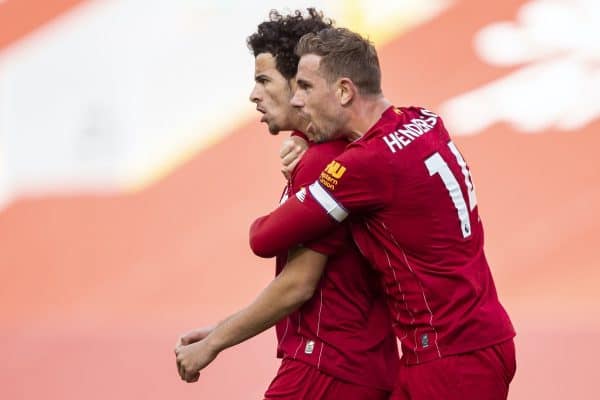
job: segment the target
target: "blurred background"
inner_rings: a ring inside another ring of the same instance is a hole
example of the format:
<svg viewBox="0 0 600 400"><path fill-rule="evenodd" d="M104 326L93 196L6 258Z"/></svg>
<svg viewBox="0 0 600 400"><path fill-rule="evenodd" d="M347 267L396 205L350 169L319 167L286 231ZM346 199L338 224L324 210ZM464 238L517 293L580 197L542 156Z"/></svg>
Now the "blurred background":
<svg viewBox="0 0 600 400"><path fill-rule="evenodd" d="M597 251L600 235L600 166L596 148L600 143L600 2L596 0L335 0L319 2L253 0L0 0L0 399L259 399L276 371L274 332L270 331L221 354L194 385L179 381L172 349L180 333L218 321L251 301L274 275L273 261L254 258L246 241L251 220L274 207L284 182L279 172L278 149L284 136L270 137L247 97L253 85L253 59L244 42L273 7L284 11L316 5L340 24L367 34L376 43L382 64L384 92L396 105L423 105L442 115L471 166L487 236L486 248L500 295L517 328L518 372L511 388L510 399L599 399L597 361L600 357L600 263Z"/></svg>

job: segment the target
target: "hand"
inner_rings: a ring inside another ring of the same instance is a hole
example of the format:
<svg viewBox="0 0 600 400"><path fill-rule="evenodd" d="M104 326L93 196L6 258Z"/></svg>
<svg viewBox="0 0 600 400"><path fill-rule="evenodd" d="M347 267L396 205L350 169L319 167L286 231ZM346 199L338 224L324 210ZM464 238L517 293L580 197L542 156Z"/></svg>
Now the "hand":
<svg viewBox="0 0 600 400"><path fill-rule="evenodd" d="M217 357L218 353L210 344L208 340L204 339L188 345L181 345L176 347L175 351L178 370L181 379L189 383L195 382L199 379L200 371L207 366Z"/></svg>
<svg viewBox="0 0 600 400"><path fill-rule="evenodd" d="M211 333L214 328L213 326L209 326L211 327L206 327L195 329L181 336L178 340L176 347L183 345L188 345L199 341L207 337Z"/></svg>
<svg viewBox="0 0 600 400"><path fill-rule="evenodd" d="M290 179L291 174L294 169L302 157L308 147L307 141L297 136L292 136L284 141L280 151L280 156L282 164L282 168L281 171L286 179Z"/></svg>

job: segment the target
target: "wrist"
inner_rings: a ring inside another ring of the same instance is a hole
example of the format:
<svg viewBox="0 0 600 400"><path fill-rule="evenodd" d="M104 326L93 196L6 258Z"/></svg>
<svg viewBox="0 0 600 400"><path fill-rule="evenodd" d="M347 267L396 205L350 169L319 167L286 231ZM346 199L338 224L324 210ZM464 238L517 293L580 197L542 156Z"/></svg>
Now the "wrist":
<svg viewBox="0 0 600 400"><path fill-rule="evenodd" d="M227 347L225 343L222 338L219 337L218 332L216 333L214 329L205 339L205 343L211 353L215 354L215 355L219 353Z"/></svg>

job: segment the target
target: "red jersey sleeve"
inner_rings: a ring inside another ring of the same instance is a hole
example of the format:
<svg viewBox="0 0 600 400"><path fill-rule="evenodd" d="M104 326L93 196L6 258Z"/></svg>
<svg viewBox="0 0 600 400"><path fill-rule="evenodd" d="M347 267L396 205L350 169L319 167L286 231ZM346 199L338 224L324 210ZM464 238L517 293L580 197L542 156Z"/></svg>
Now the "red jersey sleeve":
<svg viewBox="0 0 600 400"><path fill-rule="evenodd" d="M393 185L382 170L381 163L372 162L375 155L369 155L360 145L352 144L351 148L326 165L318 178L307 188L303 188L273 212L256 220L252 225L250 231L250 245L255 254L262 257L272 257L295 246L313 241L332 231L337 224L345 220L350 212L358 214L376 209L381 206L388 197Z"/></svg>
<svg viewBox="0 0 600 400"><path fill-rule="evenodd" d="M322 172L318 180L308 187L310 194L322 207L326 212L339 222L343 221L349 214L357 215L375 210L383 206L389 197L394 186L386 169L386 165L377 154L368 151L359 143L351 144L350 148L328 164Z"/></svg>
<svg viewBox="0 0 600 400"><path fill-rule="evenodd" d="M311 145L298 165L291 178L291 185L294 192L308 187L317 179L331 159L337 156L344 150L348 143L346 140L338 140L329 142ZM315 240L311 240L303 243L304 247L309 248L320 253L328 255L333 255L339 251L350 237L350 233L347 225L343 224Z"/></svg>
<svg viewBox="0 0 600 400"><path fill-rule="evenodd" d="M261 217L254 221L250 228L250 247L257 256L269 258L285 252L289 249L305 242L319 237L338 226L336 222L323 212L322 207L306 194L306 188L288 199L285 203L269 214Z"/></svg>

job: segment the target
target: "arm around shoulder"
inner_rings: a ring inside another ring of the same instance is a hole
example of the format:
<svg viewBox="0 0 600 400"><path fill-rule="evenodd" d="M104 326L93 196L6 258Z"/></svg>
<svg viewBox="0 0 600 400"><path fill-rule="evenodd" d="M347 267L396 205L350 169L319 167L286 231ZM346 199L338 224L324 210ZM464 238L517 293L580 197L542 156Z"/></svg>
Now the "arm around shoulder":
<svg viewBox="0 0 600 400"><path fill-rule="evenodd" d="M327 213L324 209L305 193L304 196L293 196L271 213L255 220L250 228L249 240L252 251L259 257L268 258L285 253L288 249L296 247L307 241L315 239L335 228L337 224Z"/></svg>

